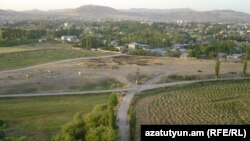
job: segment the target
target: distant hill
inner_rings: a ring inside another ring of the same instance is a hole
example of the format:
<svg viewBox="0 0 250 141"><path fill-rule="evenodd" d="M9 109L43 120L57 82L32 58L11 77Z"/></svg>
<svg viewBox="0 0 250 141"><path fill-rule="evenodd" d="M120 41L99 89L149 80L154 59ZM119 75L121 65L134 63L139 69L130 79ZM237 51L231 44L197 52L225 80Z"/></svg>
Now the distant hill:
<svg viewBox="0 0 250 141"><path fill-rule="evenodd" d="M110 14L116 14L121 13L121 12L113 8L104 6L89 5L86 5L82 6L78 8L75 9L76 12L81 13L88 13L103 14L101 13Z"/></svg>
<svg viewBox="0 0 250 141"><path fill-rule="evenodd" d="M32 14L44 14L46 12L36 9L32 9L34 10L21 11L21 13Z"/></svg>
<svg viewBox="0 0 250 141"><path fill-rule="evenodd" d="M121 10L123 11L137 13L143 13L141 14L146 13L162 14L174 13L179 12L188 12L195 11L189 8L172 9L154 9L138 8L133 8L131 9Z"/></svg>
<svg viewBox="0 0 250 141"><path fill-rule="evenodd" d="M85 5L80 7L71 9L64 9L45 11L36 10L36 9L28 11L23 11L21 12L5 10L0 10L0 18L11 19L19 18L21 17L22 19L37 18L37 16L40 18L46 18L46 16L56 16L75 17L88 20L100 18L103 19L112 19L116 20L120 19L137 20L142 20L165 21L169 21L184 20L196 22L229 22L250 21L250 14L245 13L231 10L218 10L208 11L202 12L193 10L188 8L174 9L150 9L136 8L130 9L120 10L105 6L91 5Z"/></svg>

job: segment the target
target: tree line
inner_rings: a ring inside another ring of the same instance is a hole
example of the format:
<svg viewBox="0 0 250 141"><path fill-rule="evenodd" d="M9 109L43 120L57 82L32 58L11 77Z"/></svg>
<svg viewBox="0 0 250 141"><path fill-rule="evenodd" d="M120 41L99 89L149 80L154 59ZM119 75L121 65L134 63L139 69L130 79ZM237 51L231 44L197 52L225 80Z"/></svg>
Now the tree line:
<svg viewBox="0 0 250 141"><path fill-rule="evenodd" d="M37 41L39 40L32 39L34 40L30 39L31 40L25 39L22 40L18 39L3 39L5 40L0 40L0 47L8 47L22 45L27 44L31 44L39 42Z"/></svg>
<svg viewBox="0 0 250 141"><path fill-rule="evenodd" d="M46 30L42 29L35 29L29 30L21 29L7 28L3 28L2 27L1 32L2 39L38 39L46 35Z"/></svg>
<svg viewBox="0 0 250 141"><path fill-rule="evenodd" d="M46 35L46 31L41 29L33 30L16 29L10 28L2 28L0 31L0 47L8 47L20 45L26 44L30 44L38 42L38 39Z"/></svg>
<svg viewBox="0 0 250 141"><path fill-rule="evenodd" d="M117 124L116 123L116 114L115 109L118 103L118 99L116 94L111 94L109 98L108 103L104 105L97 105L91 112L86 115L84 115L81 113L77 113L74 117L72 121L66 124L62 127L61 132L54 136L51 140L54 141L117 141L119 137L119 133Z"/></svg>
<svg viewBox="0 0 250 141"><path fill-rule="evenodd" d="M247 49L250 49L250 46L244 45L238 45L232 41L228 40L222 41L215 40L211 40L207 45L199 45L189 46L188 48L188 52L190 57L194 57L199 58L200 55L204 55L208 57L209 58L216 58L218 55L218 53L225 53L229 55L231 55L235 53L241 53L246 52Z"/></svg>

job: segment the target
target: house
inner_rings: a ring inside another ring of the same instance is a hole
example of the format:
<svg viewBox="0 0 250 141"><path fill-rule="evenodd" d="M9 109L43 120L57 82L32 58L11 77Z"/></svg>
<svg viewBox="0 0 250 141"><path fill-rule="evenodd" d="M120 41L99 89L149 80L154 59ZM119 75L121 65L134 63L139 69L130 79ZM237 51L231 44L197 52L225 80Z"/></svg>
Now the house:
<svg viewBox="0 0 250 141"><path fill-rule="evenodd" d="M110 42L110 45L114 47L117 46L118 46L118 44L116 40L114 40Z"/></svg>
<svg viewBox="0 0 250 141"><path fill-rule="evenodd" d="M229 61L240 62L243 56L243 54L234 54L230 56L227 56L229 57L227 58L231 60Z"/></svg>
<svg viewBox="0 0 250 141"><path fill-rule="evenodd" d="M188 52L186 51L188 50L184 48L181 48L177 50L180 51L182 53Z"/></svg>
<svg viewBox="0 0 250 141"><path fill-rule="evenodd" d="M151 47L149 45L141 44L140 44L136 42L131 42L133 43L128 44L128 48L131 49L148 49Z"/></svg>
<svg viewBox="0 0 250 141"><path fill-rule="evenodd" d="M243 57L243 54L233 54L232 57L234 59L239 59Z"/></svg>
<svg viewBox="0 0 250 141"><path fill-rule="evenodd" d="M188 54L189 53L185 52L180 55L180 59L187 59L188 58Z"/></svg>
<svg viewBox="0 0 250 141"><path fill-rule="evenodd" d="M241 61L241 60L243 56L243 54L233 54L232 57L233 60L236 61Z"/></svg>
<svg viewBox="0 0 250 141"><path fill-rule="evenodd" d="M188 51L187 50L186 47L187 49L187 44L174 44L172 47L171 51L178 51L183 53Z"/></svg>
<svg viewBox="0 0 250 141"><path fill-rule="evenodd" d="M115 48L121 52L125 50L126 48L123 46L116 46Z"/></svg>
<svg viewBox="0 0 250 141"><path fill-rule="evenodd" d="M61 36L61 40L64 41L72 42L77 41L78 37L77 39L77 36Z"/></svg>

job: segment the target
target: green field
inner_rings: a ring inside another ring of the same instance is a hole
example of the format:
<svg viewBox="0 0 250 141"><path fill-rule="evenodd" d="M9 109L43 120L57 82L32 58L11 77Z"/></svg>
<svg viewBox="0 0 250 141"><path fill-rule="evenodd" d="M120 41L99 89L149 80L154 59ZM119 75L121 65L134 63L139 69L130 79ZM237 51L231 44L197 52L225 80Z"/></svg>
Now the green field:
<svg viewBox="0 0 250 141"><path fill-rule="evenodd" d="M113 79L106 79L102 80L98 80L97 82L91 82L86 85L80 86L72 85L67 88L70 90L84 91L99 90L105 90L114 89L118 89L123 87L123 84L120 82Z"/></svg>
<svg viewBox="0 0 250 141"><path fill-rule="evenodd" d="M230 81L210 82L193 84L189 85L177 86L165 89L166 90L161 89L151 90L135 96L134 105L136 110L137 122L137 135L139 135L139 125L142 124L250 124L250 81L247 80L237 81Z"/></svg>
<svg viewBox="0 0 250 141"><path fill-rule="evenodd" d="M106 55L109 53L104 53L86 50L79 50L68 48L70 49L62 48L47 48L43 49L31 50L12 52L6 53L0 53L0 70L2 70L18 68L39 64L51 62L60 60L76 58L85 57L90 57L97 56ZM6 48L2 49L6 52ZM1 48L0 47L0 52L1 52Z"/></svg>
<svg viewBox="0 0 250 141"><path fill-rule="evenodd" d="M0 99L0 119L7 121L7 130L6 128L7 135L14 136L27 136L29 140L34 140L38 141L47 140L51 137L50 136L55 134L59 131L61 126L68 122L72 120L74 114L78 112L88 113L92 110L95 105L100 104L105 104L109 98L109 94L105 94L95 95L91 94L93 95L73 96L46 97L21 98L7 99Z"/></svg>

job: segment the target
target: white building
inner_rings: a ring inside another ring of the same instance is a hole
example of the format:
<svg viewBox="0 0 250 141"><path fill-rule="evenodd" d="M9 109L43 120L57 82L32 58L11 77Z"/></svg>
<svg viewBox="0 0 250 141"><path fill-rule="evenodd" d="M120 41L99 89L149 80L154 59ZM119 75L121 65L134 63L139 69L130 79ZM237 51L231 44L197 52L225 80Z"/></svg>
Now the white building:
<svg viewBox="0 0 250 141"><path fill-rule="evenodd" d="M61 40L64 41L73 42L77 40L78 39L77 36L61 36Z"/></svg>
<svg viewBox="0 0 250 141"><path fill-rule="evenodd" d="M140 44L136 42L131 42L133 43L128 44L128 48L131 49L148 49L151 47L149 45L141 44Z"/></svg>

